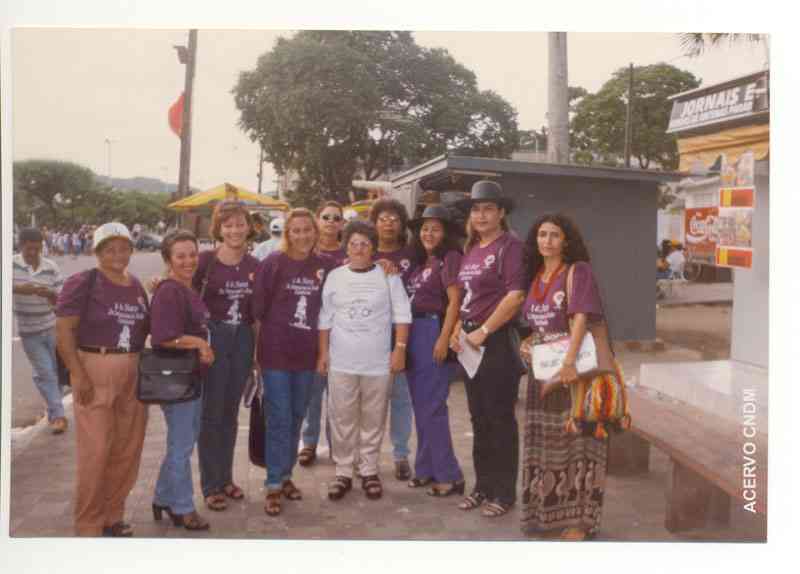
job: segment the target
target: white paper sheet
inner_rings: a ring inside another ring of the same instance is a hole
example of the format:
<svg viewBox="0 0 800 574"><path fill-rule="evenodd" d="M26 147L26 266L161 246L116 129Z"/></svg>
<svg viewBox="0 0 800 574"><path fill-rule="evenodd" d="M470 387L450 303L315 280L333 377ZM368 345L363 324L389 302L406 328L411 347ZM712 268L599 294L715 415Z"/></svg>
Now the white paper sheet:
<svg viewBox="0 0 800 574"><path fill-rule="evenodd" d="M459 332L459 339L461 350L457 356L459 361L465 369L469 378L474 378L481 363L485 349L483 346L476 350L466 340L467 336L463 329Z"/></svg>

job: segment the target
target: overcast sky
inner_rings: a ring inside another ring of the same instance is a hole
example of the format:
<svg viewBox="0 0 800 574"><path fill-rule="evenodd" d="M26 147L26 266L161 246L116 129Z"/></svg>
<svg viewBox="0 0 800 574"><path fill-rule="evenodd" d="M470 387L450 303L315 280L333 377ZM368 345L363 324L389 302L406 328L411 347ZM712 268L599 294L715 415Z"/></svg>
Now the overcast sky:
<svg viewBox="0 0 800 574"><path fill-rule="evenodd" d="M13 99L13 159L50 158L78 162L105 176L110 166L113 177L149 176L177 182L180 140L168 129L167 110L183 90L184 66L179 63L172 45L187 43L187 30L46 28L13 30L11 40ZM199 33L194 106L191 185L204 190L227 180L256 190L258 149L237 126L238 115L230 92L241 71L254 68L259 55L271 49L277 37L290 32L201 29ZM547 34L527 32L415 32L415 38L422 46L447 48L458 61L476 73L480 88L497 91L518 110L520 129L538 128L546 123L547 81ZM629 33L572 33L568 35L569 83L595 92L616 70L632 61L636 66L666 61L692 72L708 84L760 69L766 60L764 48L748 46L711 51L696 59L682 57L676 34ZM275 189L274 174L269 166L265 172L264 191Z"/></svg>

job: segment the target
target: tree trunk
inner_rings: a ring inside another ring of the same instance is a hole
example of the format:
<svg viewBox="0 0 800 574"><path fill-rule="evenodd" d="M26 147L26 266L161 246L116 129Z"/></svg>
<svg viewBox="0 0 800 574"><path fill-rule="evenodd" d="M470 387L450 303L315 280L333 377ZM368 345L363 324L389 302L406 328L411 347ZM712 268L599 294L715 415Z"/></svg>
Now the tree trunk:
<svg viewBox="0 0 800 574"><path fill-rule="evenodd" d="M548 124L547 153L548 161L552 163L569 163L569 118L568 114L569 104L567 64L567 42L566 33L552 32L548 34L548 51L549 67L548 90Z"/></svg>

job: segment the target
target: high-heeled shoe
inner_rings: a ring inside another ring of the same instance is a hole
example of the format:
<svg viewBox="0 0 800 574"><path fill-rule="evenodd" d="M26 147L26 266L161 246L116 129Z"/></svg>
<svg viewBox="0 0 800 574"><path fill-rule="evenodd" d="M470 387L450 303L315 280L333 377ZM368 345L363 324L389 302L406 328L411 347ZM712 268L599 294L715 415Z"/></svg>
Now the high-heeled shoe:
<svg viewBox="0 0 800 574"><path fill-rule="evenodd" d="M152 504L152 509L153 517L155 521L160 521L163 516L163 512L166 512L169 516L173 516L171 510L169 506L163 506L153 503Z"/></svg>
<svg viewBox="0 0 800 574"><path fill-rule="evenodd" d="M174 513L169 506L164 506L153 503L152 509L154 520L159 521L162 519L164 511L169 516L175 526L182 527L188 530L209 530L210 524L206 521L195 511L183 515Z"/></svg>
<svg viewBox="0 0 800 574"><path fill-rule="evenodd" d="M447 497L456 494L463 495L465 488L465 481L461 480L462 481L455 481L448 483L440 483L443 484L447 484L448 488L441 490L435 485L426 491L426 494L433 497Z"/></svg>

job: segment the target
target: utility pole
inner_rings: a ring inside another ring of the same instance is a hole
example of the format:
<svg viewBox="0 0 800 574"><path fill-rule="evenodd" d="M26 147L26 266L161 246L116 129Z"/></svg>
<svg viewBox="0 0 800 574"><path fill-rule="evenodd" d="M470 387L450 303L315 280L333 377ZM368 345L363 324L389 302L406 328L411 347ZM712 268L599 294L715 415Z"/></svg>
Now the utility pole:
<svg viewBox="0 0 800 574"><path fill-rule="evenodd" d="M197 40L197 30L192 28L189 32L188 48L185 53L185 62L181 56L181 50L178 51L180 61L186 65L185 76L184 105L183 110L181 134L179 180L177 194L179 199L189 195L189 185L191 150L191 127L193 83L195 71Z"/></svg>
<svg viewBox="0 0 800 574"><path fill-rule="evenodd" d="M263 148L259 142L259 158L258 181L258 195L262 194L262 184L263 172L264 156L264 152Z"/></svg>
<svg viewBox="0 0 800 574"><path fill-rule="evenodd" d="M548 111L547 115L549 132L547 142L547 160L552 163L569 163L569 118L568 107L569 103L568 88L567 57L567 38L565 32L549 32L548 37L548 58L549 62L548 87Z"/></svg>
<svg viewBox="0 0 800 574"><path fill-rule="evenodd" d="M633 92L634 70L633 63L631 63L629 67L629 85L628 90L626 112L625 135L624 151L625 165L626 168L630 168L631 142L631 117L633 101Z"/></svg>

